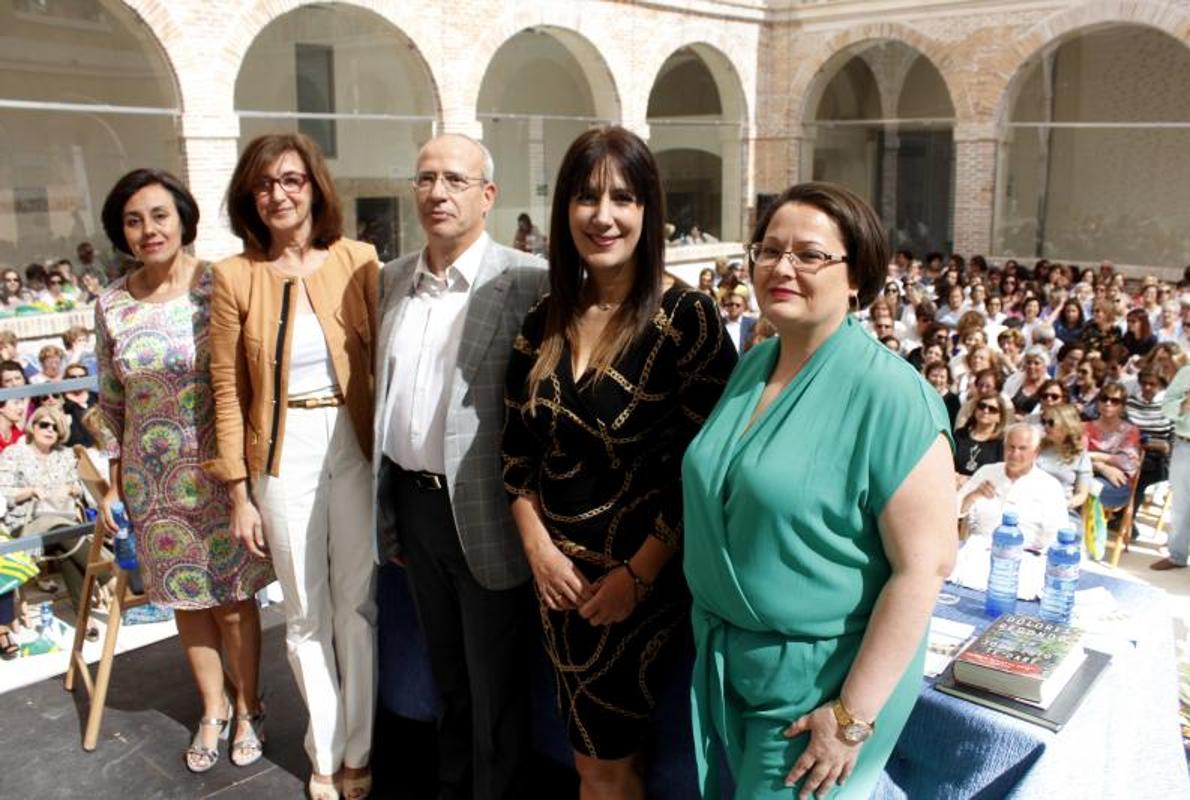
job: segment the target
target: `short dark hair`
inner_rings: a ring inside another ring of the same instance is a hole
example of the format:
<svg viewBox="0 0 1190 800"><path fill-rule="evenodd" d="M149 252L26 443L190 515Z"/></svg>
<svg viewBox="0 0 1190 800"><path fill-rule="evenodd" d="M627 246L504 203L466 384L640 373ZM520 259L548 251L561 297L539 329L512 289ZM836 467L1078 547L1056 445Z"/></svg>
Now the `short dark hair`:
<svg viewBox="0 0 1190 800"><path fill-rule="evenodd" d="M241 155L231 178L226 196L226 206L232 231L243 243L246 250L267 254L271 245L271 233L256 209L255 186L267 167L287 152L295 152L304 163L312 188L311 227L311 242L315 247L326 248L342 238L343 219L340 200L328 167L318 145L306 135L299 133L274 133L260 136L250 141Z"/></svg>
<svg viewBox="0 0 1190 800"><path fill-rule="evenodd" d="M825 182L808 182L793 185L779 195L758 220L749 243L756 243L762 240L776 212L786 204L799 203L814 207L831 218L839 229L844 244L849 279L857 288L859 307L866 307L879 295L887 278L890 249L887 234L876 213L866 201L842 186Z"/></svg>
<svg viewBox="0 0 1190 800"><path fill-rule="evenodd" d="M24 370L21 364L14 360L5 360L0 362L0 374L7 372L17 372L21 375L24 382L26 385L28 382Z"/></svg>
<svg viewBox="0 0 1190 800"><path fill-rule="evenodd" d="M45 281L48 277L48 273L44 265L40 263L34 262L27 265L24 270L25 279L26 283L36 280Z"/></svg>
<svg viewBox="0 0 1190 800"><path fill-rule="evenodd" d="M142 189L154 185L161 185L172 197L182 224L182 246L189 245L195 241L200 214L197 202L179 178L163 170L140 168L132 171L121 177L109 192L102 207L101 218L104 230L113 247L120 252L132 255L124 233L124 209L130 198Z"/></svg>

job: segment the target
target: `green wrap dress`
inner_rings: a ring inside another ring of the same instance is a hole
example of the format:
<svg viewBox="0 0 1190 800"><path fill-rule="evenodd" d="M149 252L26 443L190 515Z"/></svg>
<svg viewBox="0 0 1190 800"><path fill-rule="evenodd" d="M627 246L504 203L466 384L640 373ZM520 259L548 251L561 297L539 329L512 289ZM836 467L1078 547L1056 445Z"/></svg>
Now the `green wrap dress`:
<svg viewBox="0 0 1190 800"><path fill-rule="evenodd" d="M908 363L869 336L848 316L749 429L748 424L778 357L778 339L759 344L741 361L711 417L688 449L683 463L686 540L684 568L692 595L696 659L692 686L695 746L703 797L716 797L718 752L713 741L720 741L737 784L737 798L793 797L783 780L809 741L809 733L787 740L781 733L796 718L837 697L857 653L874 605L891 573L876 523L883 508L940 433L950 434L947 415L940 398ZM921 689L925 638L878 717L873 736L861 746L854 774L832 797L869 797Z"/></svg>

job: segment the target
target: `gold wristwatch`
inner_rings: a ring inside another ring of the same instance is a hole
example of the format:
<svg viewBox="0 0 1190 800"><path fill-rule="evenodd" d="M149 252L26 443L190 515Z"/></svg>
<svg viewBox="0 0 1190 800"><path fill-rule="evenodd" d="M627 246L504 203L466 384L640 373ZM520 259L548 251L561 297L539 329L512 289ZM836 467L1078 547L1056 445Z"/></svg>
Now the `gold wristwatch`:
<svg viewBox="0 0 1190 800"><path fill-rule="evenodd" d="M840 737L849 744L858 744L867 740L874 731L874 722L869 723L855 717L846 709L840 697L833 702L832 709L838 725Z"/></svg>

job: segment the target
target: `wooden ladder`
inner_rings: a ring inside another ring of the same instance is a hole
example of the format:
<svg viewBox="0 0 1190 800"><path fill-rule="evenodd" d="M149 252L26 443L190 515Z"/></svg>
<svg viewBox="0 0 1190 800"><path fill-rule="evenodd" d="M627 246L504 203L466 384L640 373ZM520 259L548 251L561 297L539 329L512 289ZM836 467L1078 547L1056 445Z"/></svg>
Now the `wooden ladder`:
<svg viewBox="0 0 1190 800"><path fill-rule="evenodd" d="M66 691L73 691L76 675L81 675L83 684L90 698L90 704L83 739L83 750L93 751L97 744L113 667L117 639L123 612L148 603L147 595L133 595L129 587L130 573L120 567L103 547L106 530L100 515L96 520L80 595L77 624L64 683ZM109 611L105 637L96 675L94 679L82 652L91 615L91 600L101 575L115 572L116 583ZM84 448L76 446L79 478L97 501L108 493L108 480L100 474Z"/></svg>

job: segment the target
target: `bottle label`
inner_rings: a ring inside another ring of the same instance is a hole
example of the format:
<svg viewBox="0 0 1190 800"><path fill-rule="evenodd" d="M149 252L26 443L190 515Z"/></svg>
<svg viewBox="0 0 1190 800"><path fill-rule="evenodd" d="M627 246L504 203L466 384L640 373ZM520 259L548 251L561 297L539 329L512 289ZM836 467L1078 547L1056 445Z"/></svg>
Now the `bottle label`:
<svg viewBox="0 0 1190 800"><path fill-rule="evenodd" d="M1079 569L1077 564L1066 564L1064 565L1050 565L1047 570L1047 577L1061 581L1077 581L1079 576Z"/></svg>
<svg viewBox="0 0 1190 800"><path fill-rule="evenodd" d="M993 545L991 549L991 555L993 559L1002 559L1014 561L1020 561L1023 550L1020 546L997 546Z"/></svg>

